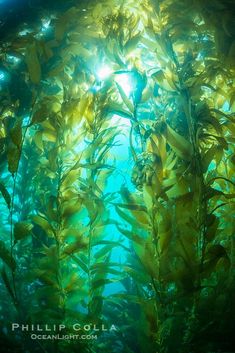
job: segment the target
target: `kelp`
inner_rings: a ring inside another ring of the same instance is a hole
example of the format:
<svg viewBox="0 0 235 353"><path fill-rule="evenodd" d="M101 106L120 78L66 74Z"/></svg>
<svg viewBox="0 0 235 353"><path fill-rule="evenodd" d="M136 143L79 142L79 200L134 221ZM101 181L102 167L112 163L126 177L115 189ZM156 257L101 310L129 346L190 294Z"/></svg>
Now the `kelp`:
<svg viewBox="0 0 235 353"><path fill-rule="evenodd" d="M94 341L30 342L30 334L20 332L20 349L37 352L146 352L168 353L233 352L232 324L234 319L234 186L234 65L233 18L227 1L209 3L165 0L127 1L103 0L82 5L73 0L69 9L59 10L48 19L48 28L43 28L46 14L42 11L42 22L25 32L11 34L0 48L1 65L0 78L0 159L1 233L0 238L2 318L8 318L8 323L0 322L5 327L12 322L66 324L66 333L73 333L71 327L74 322L103 325L114 323L118 330L103 333ZM9 336L18 350L19 341L13 332L3 332L3 347L14 352L8 341ZM130 155L115 154L124 139ZM128 161L128 170L124 165L123 160ZM100 70L109 73L102 76ZM16 71L19 78L16 85Z"/></svg>

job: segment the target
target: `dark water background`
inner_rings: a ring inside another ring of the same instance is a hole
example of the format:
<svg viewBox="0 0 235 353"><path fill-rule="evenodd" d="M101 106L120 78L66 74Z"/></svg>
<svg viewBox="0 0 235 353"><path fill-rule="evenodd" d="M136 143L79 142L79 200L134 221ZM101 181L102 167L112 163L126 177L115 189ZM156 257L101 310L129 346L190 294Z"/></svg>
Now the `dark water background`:
<svg viewBox="0 0 235 353"><path fill-rule="evenodd" d="M25 22L29 23L29 24L38 20L40 16L40 12L41 8L51 10L55 9L59 11L65 10L70 7L73 1L68 0L56 0L58 1L51 0L45 1L47 0L0 0L0 40L3 40L10 32L16 28L21 24ZM76 3L84 3L81 0Z"/></svg>

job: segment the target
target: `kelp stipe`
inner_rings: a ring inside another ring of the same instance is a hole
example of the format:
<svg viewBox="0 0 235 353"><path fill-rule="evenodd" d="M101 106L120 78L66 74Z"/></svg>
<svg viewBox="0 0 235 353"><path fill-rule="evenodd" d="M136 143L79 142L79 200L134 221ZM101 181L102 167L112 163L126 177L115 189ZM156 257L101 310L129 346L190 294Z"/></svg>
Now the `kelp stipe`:
<svg viewBox="0 0 235 353"><path fill-rule="evenodd" d="M0 85L1 113L0 125L1 197L1 228L0 257L2 262L1 277L1 345L10 352L135 352L224 353L233 351L234 289L234 138L234 68L233 17L226 2L208 4L198 1L189 5L187 1L128 1L122 4L108 0L82 6L75 1L67 10L60 10L51 17L42 12L42 22L9 35L1 49ZM97 339L32 340L31 333L47 323L55 334L60 334L60 324L65 335L73 334L76 322L79 326L79 334L97 335ZM19 329L11 330L11 323L19 324ZM22 324L29 325L28 331L20 329Z"/></svg>

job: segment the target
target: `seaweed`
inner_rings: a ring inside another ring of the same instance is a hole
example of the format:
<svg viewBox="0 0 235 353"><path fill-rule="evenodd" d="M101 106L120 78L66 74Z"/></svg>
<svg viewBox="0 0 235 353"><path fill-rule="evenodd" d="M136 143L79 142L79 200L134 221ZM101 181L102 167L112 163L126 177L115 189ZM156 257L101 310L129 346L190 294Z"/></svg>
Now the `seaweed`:
<svg viewBox="0 0 235 353"><path fill-rule="evenodd" d="M1 271L1 327L0 341L6 352L56 352L171 353L234 353L233 324L235 315L234 300L234 186L234 107L235 101L234 72L234 18L229 1L211 3L163 0L124 1L104 0L82 3L71 1L51 11L40 8L40 17L9 31L0 47L0 195L1 217L0 251ZM40 339L43 333L48 339Z"/></svg>

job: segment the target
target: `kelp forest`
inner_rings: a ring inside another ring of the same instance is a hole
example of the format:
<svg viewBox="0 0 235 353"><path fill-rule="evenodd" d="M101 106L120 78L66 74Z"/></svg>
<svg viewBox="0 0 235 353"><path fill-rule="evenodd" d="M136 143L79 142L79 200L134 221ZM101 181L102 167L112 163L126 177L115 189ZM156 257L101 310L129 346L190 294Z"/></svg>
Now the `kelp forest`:
<svg viewBox="0 0 235 353"><path fill-rule="evenodd" d="M43 6L30 1L30 8L36 15L5 30L0 40L0 340L2 352L8 353L234 353L235 287L235 83L235 13L230 0L127 0L49 1Z"/></svg>

